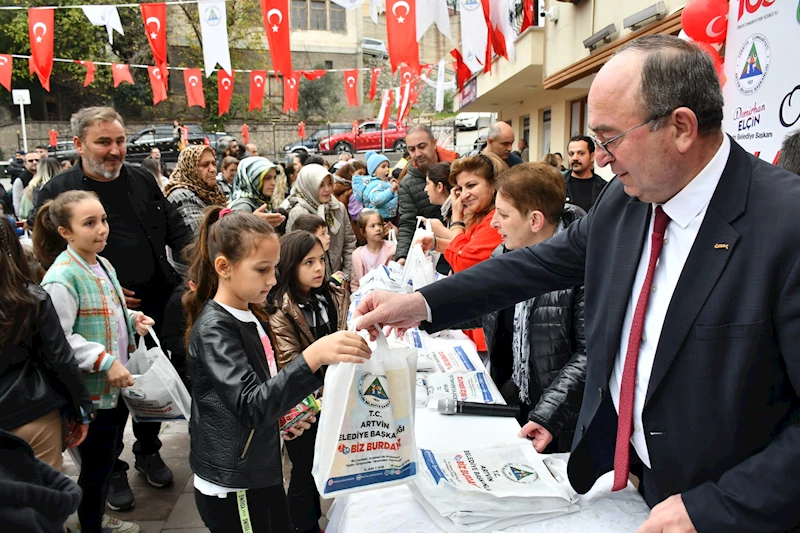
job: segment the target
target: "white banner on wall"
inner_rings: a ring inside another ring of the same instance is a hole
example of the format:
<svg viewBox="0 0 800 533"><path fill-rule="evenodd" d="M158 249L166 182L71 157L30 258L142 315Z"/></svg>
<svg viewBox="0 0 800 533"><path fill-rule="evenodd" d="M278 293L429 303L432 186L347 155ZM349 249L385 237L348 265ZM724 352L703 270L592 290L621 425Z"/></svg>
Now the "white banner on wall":
<svg viewBox="0 0 800 533"><path fill-rule="evenodd" d="M730 0L724 70L726 81L723 91L725 101L723 129L748 151L769 162L775 162L783 140L788 134L800 129L800 71L798 57L800 46L800 0Z"/></svg>

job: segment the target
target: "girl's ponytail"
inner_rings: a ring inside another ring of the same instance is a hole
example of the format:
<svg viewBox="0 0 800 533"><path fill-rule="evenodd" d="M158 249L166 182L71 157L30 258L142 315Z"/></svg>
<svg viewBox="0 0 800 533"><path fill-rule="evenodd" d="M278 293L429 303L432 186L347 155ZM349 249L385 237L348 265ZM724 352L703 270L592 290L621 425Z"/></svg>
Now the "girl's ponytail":
<svg viewBox="0 0 800 533"><path fill-rule="evenodd" d="M36 216L32 238L34 254L45 270L48 270L60 253L66 249L67 243L58 232L57 228L52 220L51 213L53 202L51 199L41 207Z"/></svg>
<svg viewBox="0 0 800 533"><path fill-rule="evenodd" d="M187 273L188 278L193 284L192 288L182 296L182 302L187 312L187 319L186 340L187 344L192 327L208 300L214 297L218 287L218 277L214 268L214 259L210 256L208 243L213 224L219 220L219 215L223 208L219 206L212 206L207 208L202 221L195 241L184 250L184 256L193 258Z"/></svg>

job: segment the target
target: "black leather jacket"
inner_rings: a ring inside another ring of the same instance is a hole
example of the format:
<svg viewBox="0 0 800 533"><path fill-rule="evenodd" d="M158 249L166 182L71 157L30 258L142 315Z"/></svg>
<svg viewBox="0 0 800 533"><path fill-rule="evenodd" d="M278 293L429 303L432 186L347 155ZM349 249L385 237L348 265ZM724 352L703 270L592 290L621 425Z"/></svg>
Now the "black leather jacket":
<svg viewBox="0 0 800 533"><path fill-rule="evenodd" d="M323 385L321 373L312 373L303 357L297 357L281 369L275 378L270 377L263 346L254 323L242 323L211 299L206 305L192 328L188 347L193 399L190 427L191 443L190 464L194 472L202 478L218 485L237 488L259 488L283 484L280 441L278 420L305 397ZM262 326L269 336L269 324L262 322Z"/></svg>
<svg viewBox="0 0 800 533"><path fill-rule="evenodd" d="M578 415L582 401L586 374L586 350L584 330L584 287L575 287L569 289L554 291L536 298L531 310L529 323L530 365L529 375L531 381L535 380L536 386L530 386L530 390L540 389L543 393L528 414L528 419L540 424L554 436L554 446L558 452L570 452ZM499 311L458 327L478 326L483 327L490 359L494 361L500 357L513 359L513 353L494 353ZM566 226L586 213L579 207L567 203L562 218ZM501 244L492 256L504 253L505 249ZM505 312L515 313L513 307Z"/></svg>
<svg viewBox="0 0 800 533"><path fill-rule="evenodd" d="M47 292L38 285L29 285L30 292L34 294L39 303L38 314L27 333L19 343L5 345L0 352L0 429L11 430L33 421L53 411L66 406L68 417L72 420L81 420L80 407L91 418L94 413L94 408L73 352L64 335L57 313Z"/></svg>

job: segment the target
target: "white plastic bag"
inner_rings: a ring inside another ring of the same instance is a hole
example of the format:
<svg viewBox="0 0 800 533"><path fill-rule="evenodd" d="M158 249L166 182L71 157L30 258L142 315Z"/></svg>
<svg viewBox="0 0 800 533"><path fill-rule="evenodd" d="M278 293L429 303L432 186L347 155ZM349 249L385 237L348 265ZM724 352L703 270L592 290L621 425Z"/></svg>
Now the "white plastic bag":
<svg viewBox="0 0 800 533"><path fill-rule="evenodd" d="M406 482L417 474L417 453L414 436L414 421L416 377L415 370L416 349L410 348L391 348L384 335L380 334L371 358L362 364L344 363L328 366L325 378L325 416L321 417L316 442L312 472L319 492L326 499L342 494L383 487Z"/></svg>
<svg viewBox="0 0 800 533"><path fill-rule="evenodd" d="M121 394L135 422L160 422L178 420L189 420L191 415L191 398L177 372L161 348L160 342L151 328L149 333L156 343L156 348L146 349L143 338L140 338L138 349L132 354L126 366L136 380L133 386L121 389Z"/></svg>
<svg viewBox="0 0 800 533"><path fill-rule="evenodd" d="M417 243L411 245L407 256L402 278L401 285L410 292L417 290L434 282L436 264L431 256L427 255L423 252L421 244Z"/></svg>

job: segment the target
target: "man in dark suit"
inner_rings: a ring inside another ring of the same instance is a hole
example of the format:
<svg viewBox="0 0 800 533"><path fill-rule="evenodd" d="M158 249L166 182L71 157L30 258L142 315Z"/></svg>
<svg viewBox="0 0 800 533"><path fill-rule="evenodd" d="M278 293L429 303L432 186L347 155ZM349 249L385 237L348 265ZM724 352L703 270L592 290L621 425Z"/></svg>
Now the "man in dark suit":
<svg viewBox="0 0 800 533"><path fill-rule="evenodd" d="M800 444L800 236L791 215L800 201L800 183L796 176L751 156L721 131L723 100L711 59L694 45L673 37L652 35L629 42L599 72L589 93L589 123L596 136L598 165L610 164L617 177L607 186L588 215L548 241L497 257L408 296L373 292L359 305L363 325L386 324L403 329L427 320L429 330L442 329L548 291L584 284L588 368L585 391L569 464L570 482L579 493L586 493L600 476L613 469L615 490L626 486L629 470L640 475L640 491L653 511L639 532L767 532L792 530L800 525ZM536 438L527 425L522 433Z"/></svg>

